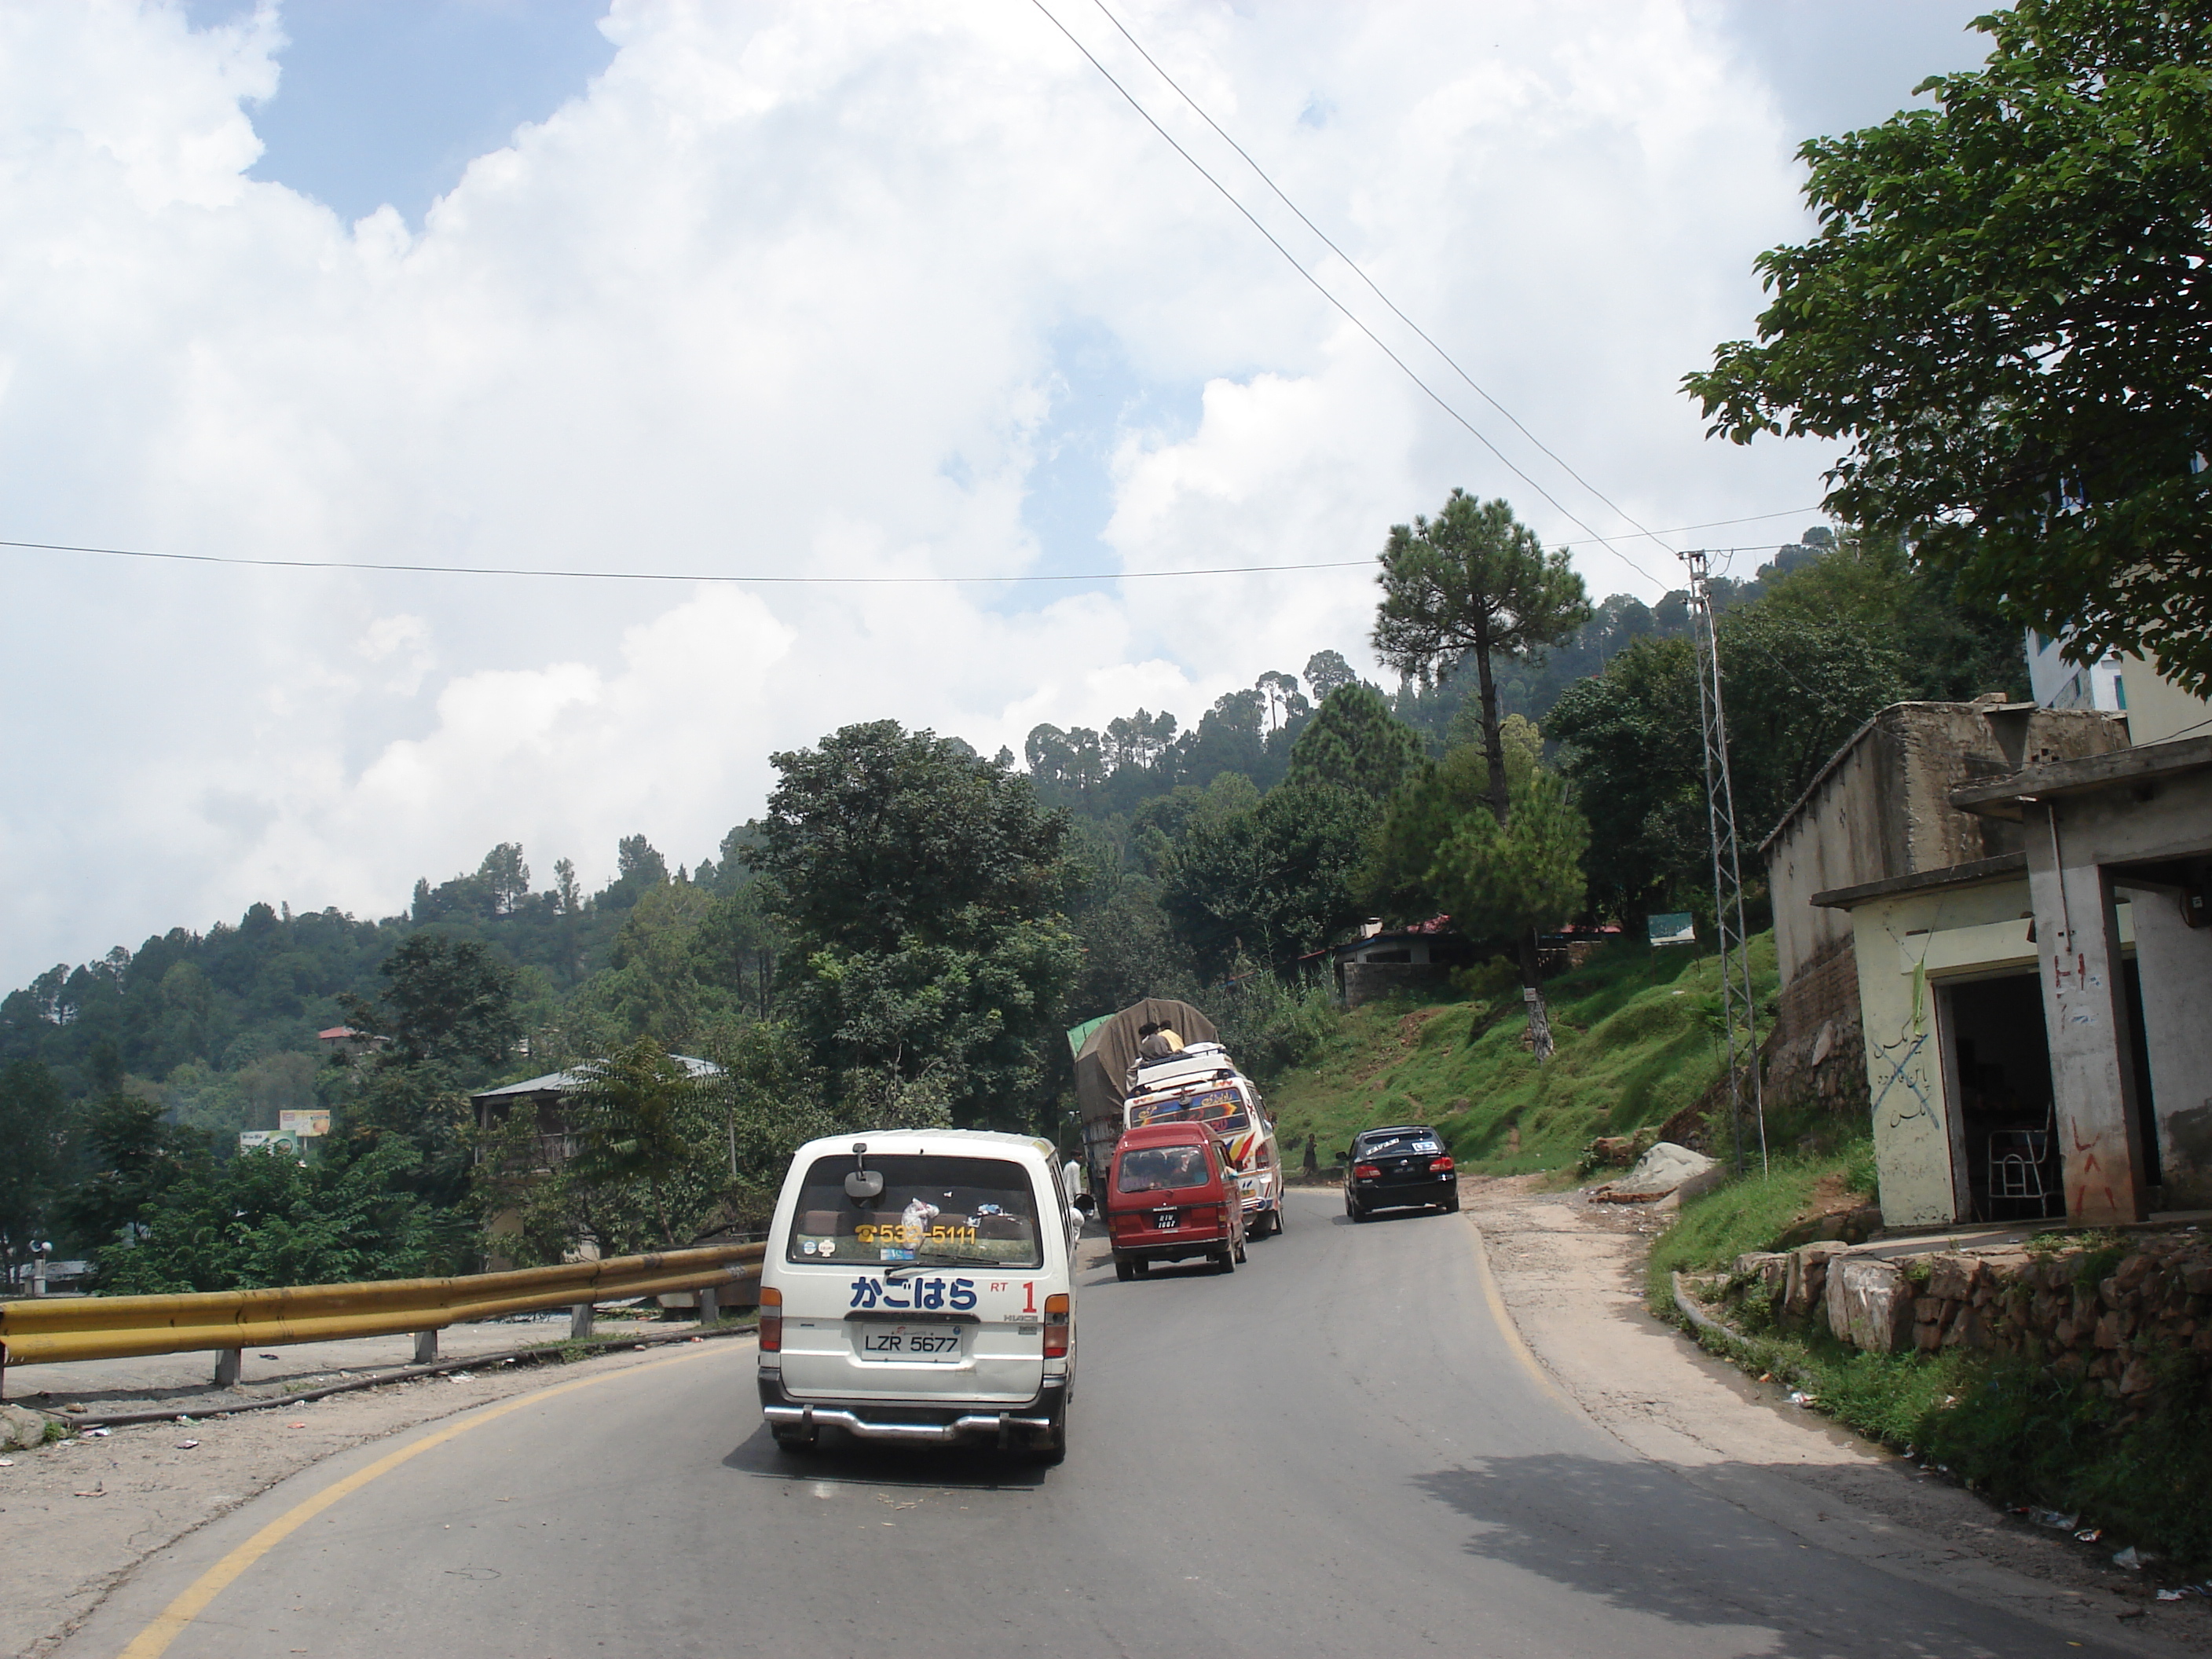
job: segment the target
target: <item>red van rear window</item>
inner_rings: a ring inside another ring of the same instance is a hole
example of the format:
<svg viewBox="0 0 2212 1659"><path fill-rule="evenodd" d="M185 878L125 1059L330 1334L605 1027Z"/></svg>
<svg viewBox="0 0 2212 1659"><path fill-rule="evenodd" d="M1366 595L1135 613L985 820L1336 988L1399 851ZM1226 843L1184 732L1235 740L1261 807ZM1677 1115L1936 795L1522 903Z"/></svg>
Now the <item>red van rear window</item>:
<svg viewBox="0 0 2212 1659"><path fill-rule="evenodd" d="M1206 1186L1210 1181L1206 1148L1199 1146L1172 1146L1128 1150L1121 1155L1117 1173L1117 1189L1127 1194L1188 1189Z"/></svg>

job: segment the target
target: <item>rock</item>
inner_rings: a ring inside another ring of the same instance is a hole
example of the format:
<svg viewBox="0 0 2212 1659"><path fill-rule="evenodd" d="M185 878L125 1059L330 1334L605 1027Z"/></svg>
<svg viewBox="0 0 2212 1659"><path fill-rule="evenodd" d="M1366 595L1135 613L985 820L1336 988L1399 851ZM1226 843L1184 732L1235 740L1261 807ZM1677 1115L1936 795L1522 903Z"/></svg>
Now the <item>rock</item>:
<svg viewBox="0 0 2212 1659"><path fill-rule="evenodd" d="M1734 1274L1740 1279L1756 1279L1759 1295L1771 1311L1779 1307L1786 1296L1790 1259L1785 1252L1750 1252L1738 1256L1734 1264Z"/></svg>
<svg viewBox="0 0 2212 1659"><path fill-rule="evenodd" d="M1928 1294L1952 1301L1965 1301L1972 1294L1980 1276L1980 1264L1973 1258L1960 1253L1943 1253L1929 1259Z"/></svg>
<svg viewBox="0 0 2212 1659"><path fill-rule="evenodd" d="M45 1414L11 1404L0 1404L0 1449L29 1449L44 1443L50 1419Z"/></svg>
<svg viewBox="0 0 2212 1659"><path fill-rule="evenodd" d="M1823 1305L1829 1261L1842 1253L1843 1246L1829 1243L1813 1243L1790 1252L1784 1306L1788 1314L1799 1318L1808 1317Z"/></svg>
<svg viewBox="0 0 2212 1659"><path fill-rule="evenodd" d="M1694 1177L1719 1170L1714 1159L1673 1142L1657 1142L1642 1156L1626 1176L1592 1191L1592 1200L1619 1202L1650 1202L1676 1192Z"/></svg>
<svg viewBox="0 0 2212 1659"><path fill-rule="evenodd" d="M1866 1257L1845 1256L1829 1264L1825 1294L1829 1328L1838 1336L1869 1352L1894 1352L1905 1346L1911 1334L1913 1299L1911 1284L1893 1263Z"/></svg>

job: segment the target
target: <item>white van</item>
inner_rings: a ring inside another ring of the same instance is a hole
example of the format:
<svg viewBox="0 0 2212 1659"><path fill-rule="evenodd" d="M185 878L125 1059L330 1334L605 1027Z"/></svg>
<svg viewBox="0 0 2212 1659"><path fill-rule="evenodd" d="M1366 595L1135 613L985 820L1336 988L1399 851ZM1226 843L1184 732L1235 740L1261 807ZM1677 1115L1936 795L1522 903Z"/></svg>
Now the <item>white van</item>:
<svg viewBox="0 0 2212 1659"><path fill-rule="evenodd" d="M775 1209L763 1267L758 1383L763 1411L780 1448L808 1448L825 1425L863 1439L933 1443L967 1441L1027 1449L1047 1463L1062 1459L1077 1355L1073 1266L1083 1216L1070 1204L1050 1142L979 1130L902 1130L843 1135L811 1141L797 1152Z"/></svg>

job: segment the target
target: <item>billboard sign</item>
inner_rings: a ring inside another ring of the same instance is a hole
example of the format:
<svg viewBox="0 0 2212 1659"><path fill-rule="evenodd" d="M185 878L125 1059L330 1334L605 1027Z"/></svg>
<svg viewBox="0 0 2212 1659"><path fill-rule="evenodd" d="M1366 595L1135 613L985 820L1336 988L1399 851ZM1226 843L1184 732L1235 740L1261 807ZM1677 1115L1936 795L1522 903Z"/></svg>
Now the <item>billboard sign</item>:
<svg viewBox="0 0 2212 1659"><path fill-rule="evenodd" d="M326 1109L281 1110L279 1114L279 1131L302 1138L328 1136L331 1113Z"/></svg>
<svg viewBox="0 0 2212 1659"><path fill-rule="evenodd" d="M297 1134L284 1129L240 1132L238 1138L240 1151L271 1146L280 1146L296 1153L299 1149Z"/></svg>
<svg viewBox="0 0 2212 1659"><path fill-rule="evenodd" d="M1695 945L1697 941L1693 915L1690 913L1651 914L1648 918L1649 942L1651 946Z"/></svg>

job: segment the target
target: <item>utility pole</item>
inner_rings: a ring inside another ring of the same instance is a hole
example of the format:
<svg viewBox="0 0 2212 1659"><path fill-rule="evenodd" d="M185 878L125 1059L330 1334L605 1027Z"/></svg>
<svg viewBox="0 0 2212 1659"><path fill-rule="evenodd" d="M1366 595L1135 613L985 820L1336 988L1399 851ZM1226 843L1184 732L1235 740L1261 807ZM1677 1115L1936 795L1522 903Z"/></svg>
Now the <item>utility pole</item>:
<svg viewBox="0 0 2212 1659"><path fill-rule="evenodd" d="M1735 1170L1741 1176L1746 1164L1745 1109L1747 1103L1755 1116L1763 1172L1769 1167L1750 963L1747 946L1741 876L1711 590L1708 552L1696 550L1681 555L1690 571L1689 598L1697 664L1720 968L1721 991Z"/></svg>

